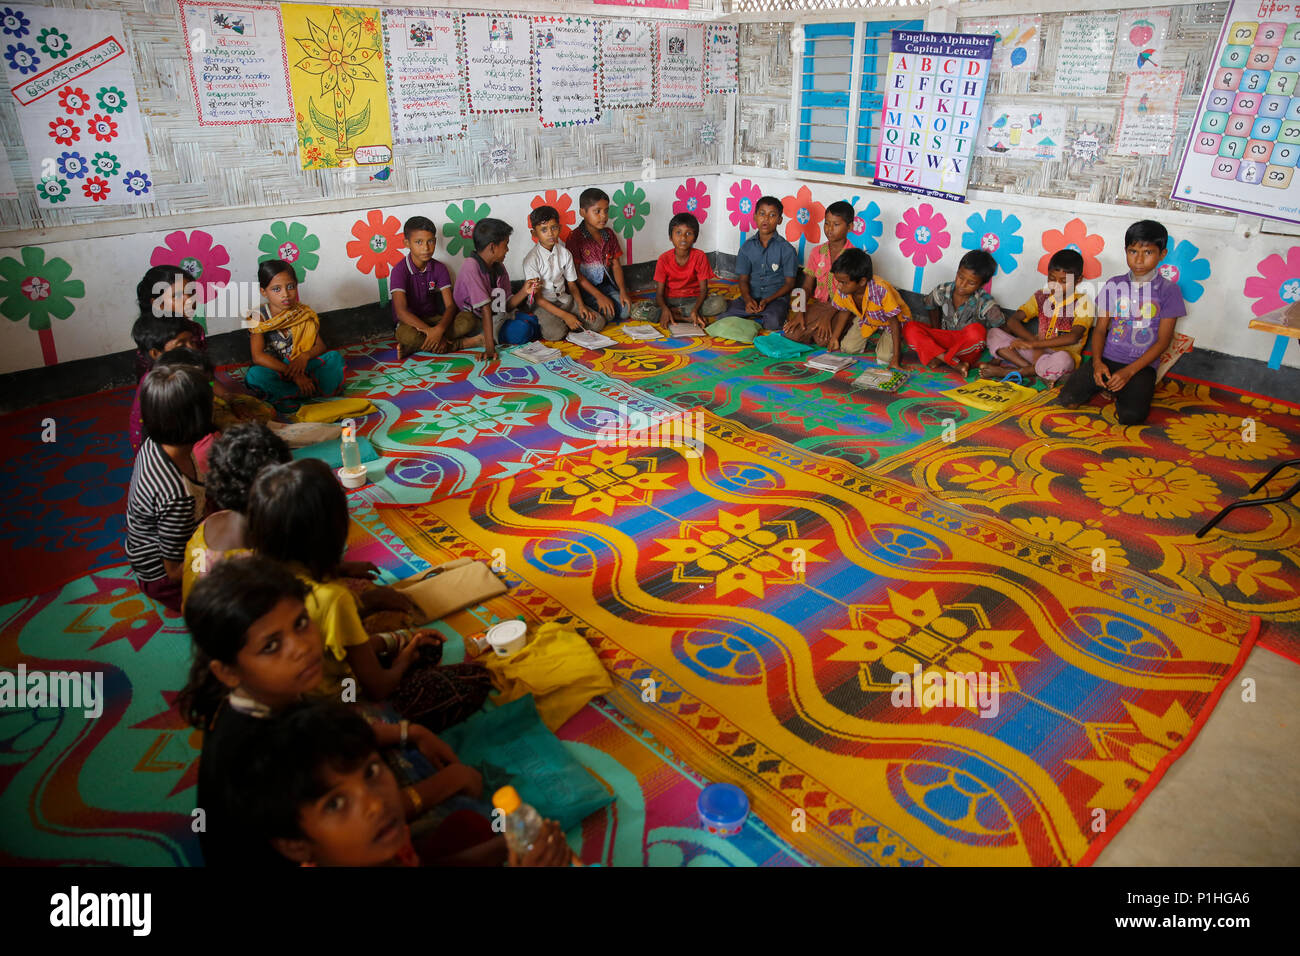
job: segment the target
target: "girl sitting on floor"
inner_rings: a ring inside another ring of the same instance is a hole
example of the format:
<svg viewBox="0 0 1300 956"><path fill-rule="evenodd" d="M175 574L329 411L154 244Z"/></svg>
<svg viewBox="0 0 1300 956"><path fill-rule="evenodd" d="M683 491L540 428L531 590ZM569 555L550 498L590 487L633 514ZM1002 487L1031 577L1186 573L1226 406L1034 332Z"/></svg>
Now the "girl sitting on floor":
<svg viewBox="0 0 1300 956"><path fill-rule="evenodd" d="M213 393L206 374L189 365L155 367L143 379L141 399L142 418L147 435L136 456L127 501L126 552L142 592L172 610L180 611L182 568L188 558L185 548L204 510L204 490L193 455L193 445L211 431Z"/></svg>
<svg viewBox="0 0 1300 956"><path fill-rule="evenodd" d="M326 653L323 693L337 697L344 692L344 679L374 701L387 700L402 716L423 723L435 732L462 721L481 708L491 688L490 673L482 665L469 663L441 666L441 639L433 632L418 632L404 645L368 634L361 620L366 594L359 599L336 576L346 548L349 525L346 497L331 468L315 458L262 468L249 493L246 540L259 553L290 565L309 586L307 605L320 630ZM386 651L392 658L387 667L379 659Z"/></svg>
<svg viewBox="0 0 1300 956"><path fill-rule="evenodd" d="M253 363L245 377L245 383L250 390L271 402L278 410L288 411L304 398L315 396L331 396L340 392L344 375L344 362L341 353L327 350L320 333L320 320L316 312L298 301L298 280L294 266L282 260L272 259L261 263L258 268L258 280L265 302L259 311L250 315L250 347Z"/></svg>
<svg viewBox="0 0 1300 956"><path fill-rule="evenodd" d="M184 615L194 641L194 654L189 681L176 703L189 723L204 731L196 804L205 812L205 829L200 832L200 843L207 866L237 865L244 867L285 862L249 831L232 789L238 770L247 764L251 752L269 732L275 717L318 687L322 671L322 641L306 607L307 586L284 567L269 559L253 555L226 559L195 585ZM461 792L476 798L481 795L482 781L478 772L457 761L455 753L426 727L377 723L372 733L382 747L413 745L435 767L434 775L403 790L398 798L403 822ZM481 831L487 822L480 816L469 822L454 814L442 826Z"/></svg>

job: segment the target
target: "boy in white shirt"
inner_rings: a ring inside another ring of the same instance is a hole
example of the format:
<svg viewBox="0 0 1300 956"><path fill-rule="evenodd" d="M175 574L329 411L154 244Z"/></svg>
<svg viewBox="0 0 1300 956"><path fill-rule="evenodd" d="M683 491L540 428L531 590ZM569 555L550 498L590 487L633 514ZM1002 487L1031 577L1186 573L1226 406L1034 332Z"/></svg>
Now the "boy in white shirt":
<svg viewBox="0 0 1300 956"><path fill-rule="evenodd" d="M524 279L540 279L539 294L535 304L543 340L550 342L563 340L570 331L601 331L607 322L600 313L587 307L581 300L573 256L560 240L559 212L553 206L543 205L533 210L529 218L532 235L537 242L523 259Z"/></svg>

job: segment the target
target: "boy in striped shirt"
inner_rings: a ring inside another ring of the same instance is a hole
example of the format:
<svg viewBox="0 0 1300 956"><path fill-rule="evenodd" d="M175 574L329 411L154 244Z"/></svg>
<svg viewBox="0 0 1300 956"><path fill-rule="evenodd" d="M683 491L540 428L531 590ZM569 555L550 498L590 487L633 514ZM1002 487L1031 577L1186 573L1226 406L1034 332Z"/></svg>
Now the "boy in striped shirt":
<svg viewBox="0 0 1300 956"><path fill-rule="evenodd" d="M831 268L834 281L831 302L836 309L847 312L853 317L840 341L833 337L828 344L829 349L854 354L865 353L867 341L878 330L882 331L876 347L876 362L900 369L901 325L911 317L908 307L891 284L874 276L872 261L868 253L856 248L848 248L836 259ZM834 321L832 328L841 324Z"/></svg>

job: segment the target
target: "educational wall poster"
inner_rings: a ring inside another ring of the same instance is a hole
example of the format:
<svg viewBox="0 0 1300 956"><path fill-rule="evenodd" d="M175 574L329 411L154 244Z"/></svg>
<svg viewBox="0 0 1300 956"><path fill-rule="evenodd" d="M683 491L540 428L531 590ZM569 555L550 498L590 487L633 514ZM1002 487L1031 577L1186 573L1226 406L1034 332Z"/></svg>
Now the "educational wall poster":
<svg viewBox="0 0 1300 956"><path fill-rule="evenodd" d="M383 10L384 43L387 53L384 62L388 85L394 142L403 144L464 137L466 128L462 99L461 71L458 62L460 21L450 12L426 9Z"/></svg>
<svg viewBox="0 0 1300 956"><path fill-rule="evenodd" d="M289 71L280 8L272 6L182 1L180 5L182 28L189 64L191 86L195 96L200 126L213 126L292 121L295 117L289 101Z"/></svg>
<svg viewBox="0 0 1300 956"><path fill-rule="evenodd" d="M1300 5L1269 4L1267 16L1260 17L1260 0L1234 0L1228 11L1171 196L1176 200L1292 222L1300 222L1300 177L1295 176L1300 147Z"/></svg>
<svg viewBox="0 0 1300 956"><path fill-rule="evenodd" d="M1067 109L1062 106L1040 105L1030 106L1002 100L988 100L982 113L981 134L977 142L975 155L983 157L1007 157L1017 159L1051 160L1057 157L1065 139Z"/></svg>
<svg viewBox="0 0 1300 956"><path fill-rule="evenodd" d="M599 21L600 74L599 93L601 109L638 109L652 106L654 99L654 44L656 32L653 24L645 21L611 19Z"/></svg>
<svg viewBox="0 0 1300 956"><path fill-rule="evenodd" d="M659 106L702 106L704 95L703 83L704 65L704 28L702 24L675 23L660 22L658 27L657 65L657 101Z"/></svg>
<svg viewBox="0 0 1300 956"><path fill-rule="evenodd" d="M991 63L993 40L991 36L895 30L891 32L891 49L887 83L884 93L881 142L877 156L875 184L913 193L964 202L974 144L978 136L981 113Z"/></svg>
<svg viewBox="0 0 1300 956"><path fill-rule="evenodd" d="M526 16L474 13L464 14L464 54L462 58L469 113L477 115L530 112L534 109L533 94L533 72L532 19Z"/></svg>
<svg viewBox="0 0 1300 956"><path fill-rule="evenodd" d="M0 46L4 48L7 77L40 206L66 207L150 202L155 198L150 164L121 16L117 13L61 8L6 5Z"/></svg>
<svg viewBox="0 0 1300 956"><path fill-rule="evenodd" d="M711 94L738 92L738 26L734 24L715 24L706 24L706 49L705 92Z"/></svg>
<svg viewBox="0 0 1300 956"><path fill-rule="evenodd" d="M980 19L962 20L961 33L978 35L985 34L994 36L992 67L993 72L1036 72L1039 64L1042 34L1042 16L1022 16Z"/></svg>
<svg viewBox="0 0 1300 956"><path fill-rule="evenodd" d="M562 127L593 123L600 117L597 102L597 31L595 21L590 18L568 17L536 17L533 25L536 47L536 72L539 118L544 127Z"/></svg>
<svg viewBox="0 0 1300 956"><path fill-rule="evenodd" d="M1119 155L1153 155L1168 156L1172 150L1178 114L1178 106L1186 76L1184 71L1169 70L1145 73L1130 73L1126 78L1126 88L1121 104L1121 115L1113 152Z"/></svg>
<svg viewBox="0 0 1300 956"><path fill-rule="evenodd" d="M1063 24L1055 76L1054 93L1059 96L1092 96L1105 93L1107 89L1118 20L1117 14L1092 14L1067 17Z"/></svg>
<svg viewBox="0 0 1300 956"><path fill-rule="evenodd" d="M1170 25L1171 11L1167 8L1121 12L1118 17L1112 72L1127 73L1138 71L1153 72L1162 68L1163 52Z"/></svg>
<svg viewBox="0 0 1300 956"><path fill-rule="evenodd" d="M0 199L17 199L19 194L10 164L5 150L0 149Z"/></svg>
<svg viewBox="0 0 1300 956"><path fill-rule="evenodd" d="M281 6L290 64L290 81L302 169L322 169L391 164L393 158L391 122L380 15L379 9L286 3Z"/></svg>

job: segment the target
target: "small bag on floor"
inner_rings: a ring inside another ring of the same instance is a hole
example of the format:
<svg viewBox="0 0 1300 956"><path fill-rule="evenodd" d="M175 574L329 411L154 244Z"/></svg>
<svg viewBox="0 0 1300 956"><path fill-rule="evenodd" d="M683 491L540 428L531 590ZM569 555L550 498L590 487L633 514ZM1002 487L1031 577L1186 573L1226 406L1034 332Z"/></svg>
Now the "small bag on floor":
<svg viewBox="0 0 1300 956"><path fill-rule="evenodd" d="M465 608L476 606L491 598L505 594L508 589L486 564L465 557L444 563L412 577L397 582L394 586L413 600L424 614L424 621L433 621Z"/></svg>

